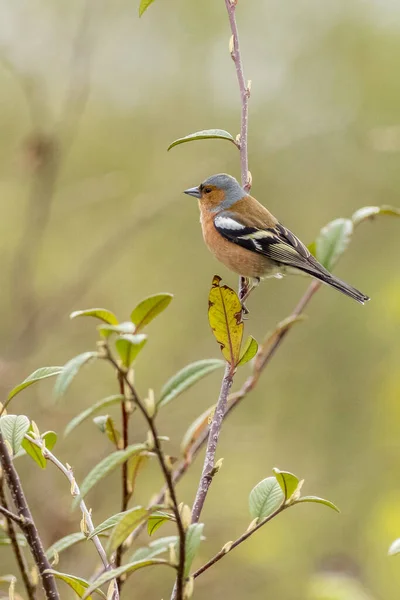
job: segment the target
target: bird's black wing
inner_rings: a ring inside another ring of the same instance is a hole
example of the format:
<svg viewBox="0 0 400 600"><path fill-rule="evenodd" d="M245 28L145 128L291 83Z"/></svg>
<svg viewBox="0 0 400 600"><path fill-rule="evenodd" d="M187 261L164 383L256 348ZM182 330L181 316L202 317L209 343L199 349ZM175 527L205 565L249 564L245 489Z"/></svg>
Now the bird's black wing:
<svg viewBox="0 0 400 600"><path fill-rule="evenodd" d="M275 226L271 228L265 228L251 227L240 221L240 217L227 212L223 212L215 217L214 224L218 232L228 240L249 250L263 255L282 266L300 269L312 275L329 275L328 271L316 261L304 244L289 230L279 223Z"/></svg>

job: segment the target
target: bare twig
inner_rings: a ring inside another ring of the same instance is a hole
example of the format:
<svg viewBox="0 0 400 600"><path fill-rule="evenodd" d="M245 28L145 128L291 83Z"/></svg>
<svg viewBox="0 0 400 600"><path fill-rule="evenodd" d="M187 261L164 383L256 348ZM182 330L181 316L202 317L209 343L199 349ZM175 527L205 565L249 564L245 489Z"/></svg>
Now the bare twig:
<svg viewBox="0 0 400 600"><path fill-rule="evenodd" d="M128 460L122 464L122 505L121 510L123 513L127 509L129 500L128 477ZM126 449L129 443L128 428L129 418L129 414L126 408L126 402L122 400L121 405L122 428L123 432L123 449ZM115 566L117 567L121 566L122 558L122 543L116 550ZM121 395L125 397L125 390L124 379L121 371L118 371L118 379ZM121 578L118 582L119 590L121 587L122 581Z"/></svg>
<svg viewBox="0 0 400 600"><path fill-rule="evenodd" d="M49 450L45 446L43 442L39 439L31 438L30 436L26 436L30 441L41 449L45 459L53 463L64 475L69 481L71 485L71 494L74 496L80 496L80 491L73 474L71 467L65 465ZM93 536L92 539L98 553L106 571L111 570L112 567L109 562L105 551L98 536ZM90 512L87 507L83 499L81 499L79 505L83 515L83 519L86 529L89 534L94 531L94 527ZM115 588L113 598L113 600L119 600L119 593L117 583L115 580Z"/></svg>
<svg viewBox="0 0 400 600"><path fill-rule="evenodd" d="M0 500L1 504L0 511L5 516L7 524L7 531L15 556L27 594L28 600L36 600L36 587L31 579L27 562L19 544L13 522L14 518L17 517L18 521L17 521L20 525L20 518L19 518L8 510L8 505L6 495L4 490L3 481L0 481Z"/></svg>
<svg viewBox="0 0 400 600"><path fill-rule="evenodd" d="M226 544L219 552L206 563L196 571L193 573L193 577L196 578L207 570L216 563L227 554L246 540L254 533L286 509L287 505L283 504L275 511L255 526L247 531L234 541L234 542Z"/></svg>
<svg viewBox="0 0 400 600"><path fill-rule="evenodd" d="M248 166L248 102L250 95L250 83L245 81L240 49L239 38L235 14L237 0L225 0L226 7L228 12L229 20L232 33L232 41L230 47L232 60L234 61L241 98L241 120L240 139L238 142L240 152L241 166L241 177L242 185L247 192L251 187L251 177Z"/></svg>
<svg viewBox="0 0 400 600"><path fill-rule="evenodd" d="M179 541L179 561L177 566L176 595L177 600L183 600L185 555L185 543L186 535L180 512L171 471L165 459L158 433L155 423L154 416L149 414L144 404L137 393L135 388L129 379L126 372L121 368L110 353L107 346L106 351L107 353L105 357L116 370L118 374L122 376L125 384L130 391L132 395L133 402L141 412L149 427L152 438L152 442L154 445L154 451L157 457L165 480L171 506L177 525Z"/></svg>
<svg viewBox="0 0 400 600"><path fill-rule="evenodd" d="M210 428L208 438L208 443L201 478L192 510L192 522L195 523L199 520L215 470L215 458L219 436L226 410L228 394L233 382L234 370L231 365L227 363L222 383L219 397Z"/></svg>
<svg viewBox="0 0 400 600"><path fill-rule="evenodd" d="M128 505L129 498L128 479L128 473L127 462L123 463L122 476L122 512L126 510ZM129 418L129 414L126 407L125 401L121 402L122 419L123 441L123 449L126 449L129 443L128 426ZM118 380L120 389L120 393L123 397L125 395L124 380L122 373L118 371Z"/></svg>
<svg viewBox="0 0 400 600"><path fill-rule="evenodd" d="M25 524L26 520L24 518L17 515L13 513L9 510L3 505L0 505L0 513L4 515L8 520L12 520L13 521L19 525L21 525Z"/></svg>
<svg viewBox="0 0 400 600"><path fill-rule="evenodd" d="M20 524L22 530L26 538L41 577L42 584L45 594L47 600L59 600L59 595L53 574L46 571L52 568L45 554L42 542L38 531L33 519L23 491L21 483L17 472L15 469L2 434L0 432L0 459L7 485L9 489L15 506L19 514L23 518L25 522Z"/></svg>

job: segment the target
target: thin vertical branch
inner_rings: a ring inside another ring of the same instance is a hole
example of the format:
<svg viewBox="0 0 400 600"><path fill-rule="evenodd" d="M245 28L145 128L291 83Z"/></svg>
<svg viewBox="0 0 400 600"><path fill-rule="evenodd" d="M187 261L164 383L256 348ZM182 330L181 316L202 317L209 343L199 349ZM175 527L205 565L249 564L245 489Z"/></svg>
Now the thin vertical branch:
<svg viewBox="0 0 400 600"><path fill-rule="evenodd" d="M121 511L123 512L127 510L129 500L128 475L128 463L127 461L122 464L122 494ZM127 448L129 443L128 428L129 416L124 399L121 403L122 430L123 438L123 449ZM120 394L125 397L125 389L123 373L119 370L118 375L118 379L120 390ZM117 567L121 566L122 558L122 544L116 550L115 566ZM120 590L123 581L119 578L118 584Z"/></svg>
<svg viewBox="0 0 400 600"><path fill-rule="evenodd" d="M227 10L232 34L230 46L231 54L232 59L235 65L241 100L241 118L240 137L238 144L240 154L241 174L241 182L243 187L246 192L250 192L252 181L252 177L249 170L248 157L248 105L250 93L251 80L246 83L241 55L239 37L235 13L238 0L225 0ZM248 283L246 277L240 277L238 289L239 298L242 299L245 295Z"/></svg>
<svg viewBox="0 0 400 600"><path fill-rule="evenodd" d="M15 528L11 515L7 514L9 511L7 500L4 489L3 481L1 475L0 482L0 499L1 507L5 510L2 510L2 514L5 515L7 526L7 530L15 556L27 594L28 600L36 600L36 587L32 581L29 572L28 564L27 563L17 539ZM18 524L20 525L23 519L19 518Z"/></svg>
<svg viewBox="0 0 400 600"><path fill-rule="evenodd" d="M239 0L225 0L227 10L232 33L231 54L232 60L234 61L241 98L241 123L239 144L241 168L241 179L242 185L247 192L251 187L251 176L248 165L248 102L250 95L250 81L246 83L244 73L241 55L238 31L235 13L237 2Z"/></svg>
<svg viewBox="0 0 400 600"><path fill-rule="evenodd" d="M192 510L192 522L195 523L199 520L208 492L212 479L215 474L215 459L218 441L222 425L226 410L228 394L233 382L233 376L234 372L230 364L227 364L222 382L220 393L208 436L208 443L201 478Z"/></svg>
<svg viewBox="0 0 400 600"><path fill-rule="evenodd" d="M26 538L39 572L45 594L47 600L60 600L54 577L51 573L47 572L51 566L45 554L42 542L28 506L19 477L15 469L4 439L0 432L0 459L7 485L9 489L15 506L20 517L24 518L24 524L21 523L21 528Z"/></svg>
<svg viewBox="0 0 400 600"><path fill-rule="evenodd" d="M115 368L119 376L123 378L124 384L131 392L133 401L145 419L149 427L154 446L153 450L157 457L166 485L169 496L169 500L175 518L178 531L179 547L179 561L177 567L176 592L176 600L184 600L184 584L185 550L186 534L180 512L172 475L171 471L166 461L162 448L154 418L154 415L149 414L144 404L140 398L134 386L129 379L127 375L119 366L110 353L108 347L106 349L106 358L111 365Z"/></svg>
<svg viewBox="0 0 400 600"><path fill-rule="evenodd" d="M125 462L122 467L122 511L125 511L127 508L129 499L128 478L128 473L127 462ZM129 444L128 425L129 419L129 415L127 410L125 400L121 404L122 427L123 437L123 449L127 448ZM120 371L118 374L118 378L120 389L120 394L125 397L124 380L123 376Z"/></svg>

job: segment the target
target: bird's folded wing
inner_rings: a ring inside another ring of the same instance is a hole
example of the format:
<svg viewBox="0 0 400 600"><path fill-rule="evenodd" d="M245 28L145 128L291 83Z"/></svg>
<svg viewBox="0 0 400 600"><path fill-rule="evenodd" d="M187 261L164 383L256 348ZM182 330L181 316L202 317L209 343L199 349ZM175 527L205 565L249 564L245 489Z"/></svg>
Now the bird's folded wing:
<svg viewBox="0 0 400 600"><path fill-rule="evenodd" d="M256 253L261 254L280 264L303 270L311 274L316 272L321 273L326 273L325 269L314 259L306 247L294 234L279 223L273 227L269 228L265 228L252 227L242 222L239 215L234 215L224 211L215 217L214 224L218 232L224 237L230 241Z"/></svg>

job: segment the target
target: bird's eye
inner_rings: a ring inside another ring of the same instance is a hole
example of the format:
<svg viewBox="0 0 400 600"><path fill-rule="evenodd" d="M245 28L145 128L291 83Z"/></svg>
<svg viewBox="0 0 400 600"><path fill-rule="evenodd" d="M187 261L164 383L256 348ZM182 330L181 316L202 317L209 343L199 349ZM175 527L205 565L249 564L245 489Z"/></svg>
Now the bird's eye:
<svg viewBox="0 0 400 600"><path fill-rule="evenodd" d="M212 192L212 188L208 187L205 187L207 188L203 188L205 189L203 190L205 194L208 194Z"/></svg>

